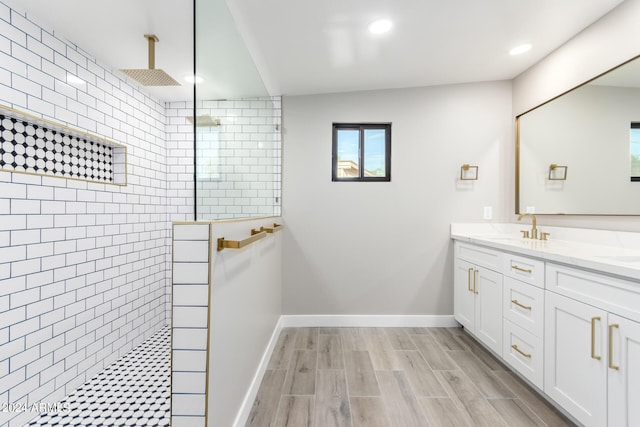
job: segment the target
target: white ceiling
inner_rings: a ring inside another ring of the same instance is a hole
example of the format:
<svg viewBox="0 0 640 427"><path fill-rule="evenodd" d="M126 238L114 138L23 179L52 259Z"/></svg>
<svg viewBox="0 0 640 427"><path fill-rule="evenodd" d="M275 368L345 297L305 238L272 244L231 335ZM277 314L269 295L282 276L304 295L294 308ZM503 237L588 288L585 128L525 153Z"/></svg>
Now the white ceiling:
<svg viewBox="0 0 640 427"><path fill-rule="evenodd" d="M312 2L301 0L227 0L230 11L225 7L225 0L198 0L198 70L207 80L202 86L207 98L232 98L259 95L262 89L258 78L261 74L269 93L289 95L422 86L467 82L511 79L538 61L623 1L621 0L325 0ZM156 34L160 41L156 46L156 66L180 81L193 70L193 3L188 0L0 0L18 11L25 11L30 19L72 42L107 66L114 69L147 67L147 44L144 34ZM183 100L192 98L192 85L186 84L178 88L144 88L162 100ZM369 22L382 17L393 20L394 26L391 32L381 36L372 36L366 31ZM533 50L513 58L507 53L511 47L524 42L533 43Z"/></svg>

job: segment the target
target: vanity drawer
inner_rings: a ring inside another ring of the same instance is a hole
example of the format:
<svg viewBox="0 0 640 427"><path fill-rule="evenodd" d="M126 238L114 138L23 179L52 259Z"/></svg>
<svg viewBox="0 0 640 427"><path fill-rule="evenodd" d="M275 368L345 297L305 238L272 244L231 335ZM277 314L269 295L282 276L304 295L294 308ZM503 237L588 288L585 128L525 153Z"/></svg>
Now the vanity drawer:
<svg viewBox="0 0 640 427"><path fill-rule="evenodd" d="M544 288L545 273L545 266L544 261L507 253L503 254L503 275L514 278L541 288Z"/></svg>
<svg viewBox="0 0 640 427"><path fill-rule="evenodd" d="M544 289L539 288L514 279L509 277L505 277L503 283L503 314L504 318L512 322L537 337L543 338L544 322Z"/></svg>
<svg viewBox="0 0 640 427"><path fill-rule="evenodd" d="M630 281L589 271L551 263L547 263L546 272L546 289L553 292L563 295L611 312L640 323L640 281Z"/></svg>
<svg viewBox="0 0 640 427"><path fill-rule="evenodd" d="M533 384L541 390L543 389L543 342L542 338L536 337L518 326L505 319L503 331L503 358L511 367L525 377Z"/></svg>
<svg viewBox="0 0 640 427"><path fill-rule="evenodd" d="M496 271L500 271L502 254L501 252L480 246L462 243L456 241L455 248L455 257L463 259L473 264L487 268Z"/></svg>

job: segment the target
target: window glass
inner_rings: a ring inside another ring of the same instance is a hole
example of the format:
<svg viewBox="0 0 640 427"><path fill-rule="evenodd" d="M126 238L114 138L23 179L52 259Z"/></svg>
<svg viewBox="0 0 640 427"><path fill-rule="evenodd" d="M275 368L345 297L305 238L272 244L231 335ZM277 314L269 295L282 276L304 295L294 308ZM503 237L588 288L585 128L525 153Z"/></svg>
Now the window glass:
<svg viewBox="0 0 640 427"><path fill-rule="evenodd" d="M360 153L359 130L341 130L343 129L337 131L337 172L339 178L360 177Z"/></svg>
<svg viewBox="0 0 640 427"><path fill-rule="evenodd" d="M386 173L386 149L385 151L386 143L385 129L364 129L364 176L369 176L384 177Z"/></svg>

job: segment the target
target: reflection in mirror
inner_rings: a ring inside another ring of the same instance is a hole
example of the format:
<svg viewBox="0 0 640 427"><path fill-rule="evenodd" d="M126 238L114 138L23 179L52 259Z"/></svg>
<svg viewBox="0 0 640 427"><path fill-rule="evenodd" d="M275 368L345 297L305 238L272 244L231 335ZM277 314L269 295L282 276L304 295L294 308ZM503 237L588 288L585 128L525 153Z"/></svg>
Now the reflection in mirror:
<svg viewBox="0 0 640 427"><path fill-rule="evenodd" d="M631 123L630 136L630 150L631 172L631 181L640 181L640 123L635 122Z"/></svg>
<svg viewBox="0 0 640 427"><path fill-rule="evenodd" d="M640 182L640 160L640 58L626 63L579 87L517 117L518 151L516 213L531 212L541 214L636 215L640 215ZM564 173L566 179L557 179Z"/></svg>

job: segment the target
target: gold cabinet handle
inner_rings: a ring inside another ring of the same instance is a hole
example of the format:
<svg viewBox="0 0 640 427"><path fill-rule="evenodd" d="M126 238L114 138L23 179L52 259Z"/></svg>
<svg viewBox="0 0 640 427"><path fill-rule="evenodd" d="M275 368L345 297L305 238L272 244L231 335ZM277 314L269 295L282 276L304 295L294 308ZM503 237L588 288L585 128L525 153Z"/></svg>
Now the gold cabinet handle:
<svg viewBox="0 0 640 427"><path fill-rule="evenodd" d="M515 299L511 301L514 304L526 310L532 310L532 308L531 306L527 306L520 303L516 300Z"/></svg>
<svg viewBox="0 0 640 427"><path fill-rule="evenodd" d="M530 269L525 269L516 265L512 265L512 267L511 268L521 272L530 273L532 273L532 270Z"/></svg>
<svg viewBox="0 0 640 427"><path fill-rule="evenodd" d="M468 269L468 291L473 292L475 291L471 288L471 279L472 273L474 269L473 267Z"/></svg>
<svg viewBox="0 0 640 427"><path fill-rule="evenodd" d="M479 294L478 290L477 289L477 273L480 271L476 269L474 269L474 274L473 272L474 278L474 294Z"/></svg>
<svg viewBox="0 0 640 427"><path fill-rule="evenodd" d="M531 358L533 356L530 354L528 354L524 352L520 349L519 348L516 344L513 344L511 347L516 351L522 355L523 356L527 358Z"/></svg>
<svg viewBox="0 0 640 427"><path fill-rule="evenodd" d="M596 321L600 321L602 319L599 317L593 317L591 320L591 357L592 359L601 360L601 356L596 355L595 352L595 323Z"/></svg>
<svg viewBox="0 0 640 427"><path fill-rule="evenodd" d="M619 370L619 366L613 364L613 329L615 328L619 328L619 324L613 324L609 325L609 350L608 354L609 364L609 368L615 370Z"/></svg>

